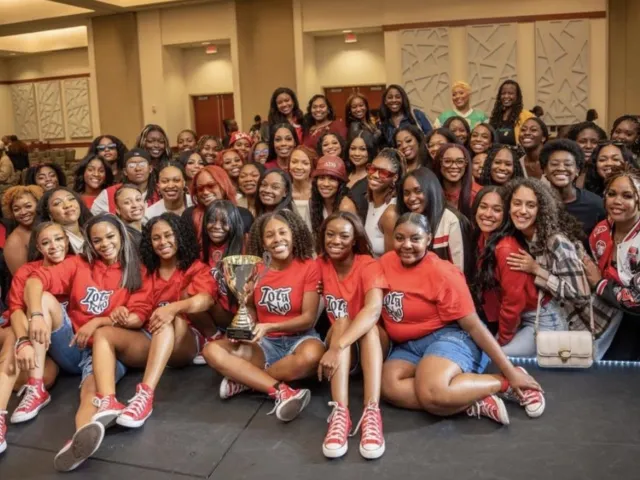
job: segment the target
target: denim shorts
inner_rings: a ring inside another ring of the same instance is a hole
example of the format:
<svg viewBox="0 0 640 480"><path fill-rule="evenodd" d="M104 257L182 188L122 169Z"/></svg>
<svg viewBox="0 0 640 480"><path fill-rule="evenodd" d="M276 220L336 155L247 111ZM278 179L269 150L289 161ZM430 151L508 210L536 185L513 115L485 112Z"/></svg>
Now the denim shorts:
<svg viewBox="0 0 640 480"><path fill-rule="evenodd" d="M49 355L63 371L69 374L76 375L81 375L81 386L87 377L93 373L92 354L91 348L81 349L76 345L68 346L74 336L74 330L66 309L62 308L63 321L61 326L51 334L51 343L48 352ZM116 370L115 375L116 383L124 376L127 371L125 365L116 360Z"/></svg>
<svg viewBox="0 0 640 480"><path fill-rule="evenodd" d="M425 356L437 356L452 361L460 367L464 373L482 373L486 368L489 362L489 358L475 343L469 334L456 324L442 328L424 337L399 344L395 344L387 360L402 360L417 365Z"/></svg>
<svg viewBox="0 0 640 480"><path fill-rule="evenodd" d="M277 337L264 337L260 339L259 344L265 356L265 368L274 364L286 356L292 354L296 349L300 345L305 341L311 339L315 339L324 345L319 335L314 328L296 335L285 335Z"/></svg>

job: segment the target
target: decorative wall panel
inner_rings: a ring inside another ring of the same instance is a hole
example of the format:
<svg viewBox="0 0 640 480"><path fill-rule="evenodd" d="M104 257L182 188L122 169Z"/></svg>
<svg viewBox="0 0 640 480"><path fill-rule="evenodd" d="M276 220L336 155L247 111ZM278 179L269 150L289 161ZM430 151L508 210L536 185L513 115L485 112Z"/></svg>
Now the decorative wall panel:
<svg viewBox="0 0 640 480"><path fill-rule="evenodd" d="M428 28L426 29L414 29L401 31L402 70L403 85L407 92L412 105L424 111L430 118L432 122L445 110L450 108L449 43L448 28Z"/></svg>
<svg viewBox="0 0 640 480"><path fill-rule="evenodd" d="M92 131L90 107L89 94L89 83L88 78L79 78L75 79L67 79L63 81L64 94L66 110L66 122L69 137L75 139L92 137Z"/></svg>
<svg viewBox="0 0 640 480"><path fill-rule="evenodd" d="M544 108L544 121L551 125L565 125L584 121L589 103L589 84L588 80L589 64L589 20L563 20L560 21L536 22L536 103Z"/></svg>
<svg viewBox="0 0 640 480"><path fill-rule="evenodd" d="M38 113L39 127L42 139L65 139L60 81L46 81L36 83L38 107Z"/></svg>
<svg viewBox="0 0 640 480"><path fill-rule="evenodd" d="M11 94L16 133L19 138L23 140L31 140L38 139L38 129L34 83L23 83L21 84L15 84L11 86Z"/></svg>
<svg viewBox="0 0 640 480"><path fill-rule="evenodd" d="M471 101L472 107L483 111L489 116L493 108L499 86L505 79L516 79L517 51L517 24L494 24L490 25L467 26L469 84L472 86L472 97Z"/></svg>

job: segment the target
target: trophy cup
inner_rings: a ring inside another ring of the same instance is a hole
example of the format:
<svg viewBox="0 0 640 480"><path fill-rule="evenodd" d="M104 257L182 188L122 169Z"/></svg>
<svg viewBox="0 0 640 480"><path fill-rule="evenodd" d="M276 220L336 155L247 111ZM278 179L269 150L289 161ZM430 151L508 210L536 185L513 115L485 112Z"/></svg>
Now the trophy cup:
<svg viewBox="0 0 640 480"><path fill-rule="evenodd" d="M265 273L269 266L268 258L264 260L258 256L241 255L226 256L222 261L222 270L225 281L230 291L234 293L238 301L239 308L231 323L226 331L228 338L234 340L251 340L254 335L255 322L250 316L246 305L248 300L252 294L259 279L258 268L261 263L265 264Z"/></svg>

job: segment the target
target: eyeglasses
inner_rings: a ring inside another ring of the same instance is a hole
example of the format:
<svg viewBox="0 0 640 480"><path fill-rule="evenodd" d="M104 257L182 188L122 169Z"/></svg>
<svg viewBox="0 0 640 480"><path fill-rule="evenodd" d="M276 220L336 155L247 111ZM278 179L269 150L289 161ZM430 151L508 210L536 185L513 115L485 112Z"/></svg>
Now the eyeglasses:
<svg viewBox="0 0 640 480"><path fill-rule="evenodd" d="M597 145L601 147L606 146L615 146L619 148L622 148L627 146L624 142L620 141L612 140L606 140L602 141L599 141Z"/></svg>
<svg viewBox="0 0 640 480"><path fill-rule="evenodd" d="M212 191L218 186L216 183L210 182L205 184L199 185L197 185L196 189L198 193L202 193L208 190L208 191Z"/></svg>
<svg viewBox="0 0 640 480"><path fill-rule="evenodd" d="M444 159L442 160L442 164L443 166L448 168L454 166L461 168L467 165L467 160L464 158L458 158L456 159Z"/></svg>
<svg viewBox="0 0 640 480"><path fill-rule="evenodd" d="M95 148L98 152L102 152L108 149L111 150L115 150L117 147L118 146L114 143L110 143L112 144L103 145L99 145Z"/></svg>
<svg viewBox="0 0 640 480"><path fill-rule="evenodd" d="M373 176L377 173L380 179L385 180L391 179L397 173L386 169L374 166L372 163L366 166L366 171L369 176Z"/></svg>
<svg viewBox="0 0 640 480"><path fill-rule="evenodd" d="M126 167L129 170L134 170L139 167L142 168L148 167L149 163L148 161L143 159L144 160L135 161L131 161L127 162Z"/></svg>
<svg viewBox="0 0 640 480"><path fill-rule="evenodd" d="M268 155L269 151L268 149L258 149L260 150L255 150L254 153L256 155Z"/></svg>

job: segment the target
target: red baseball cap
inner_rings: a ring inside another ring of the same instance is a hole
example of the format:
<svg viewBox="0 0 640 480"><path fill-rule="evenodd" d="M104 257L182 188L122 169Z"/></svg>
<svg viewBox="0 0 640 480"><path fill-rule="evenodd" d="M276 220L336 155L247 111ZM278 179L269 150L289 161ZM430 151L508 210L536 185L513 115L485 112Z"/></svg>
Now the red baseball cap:
<svg viewBox="0 0 640 480"><path fill-rule="evenodd" d="M248 141L250 146L254 145L253 144L253 141L251 137L246 133L242 132L233 132L230 138L229 145L231 148L238 140L243 139L247 140Z"/></svg>
<svg viewBox="0 0 640 480"><path fill-rule="evenodd" d="M328 156L323 156L318 160L316 168L312 174L312 178L324 175L334 177L347 183L348 179L345 164L341 158L335 156L327 155Z"/></svg>

